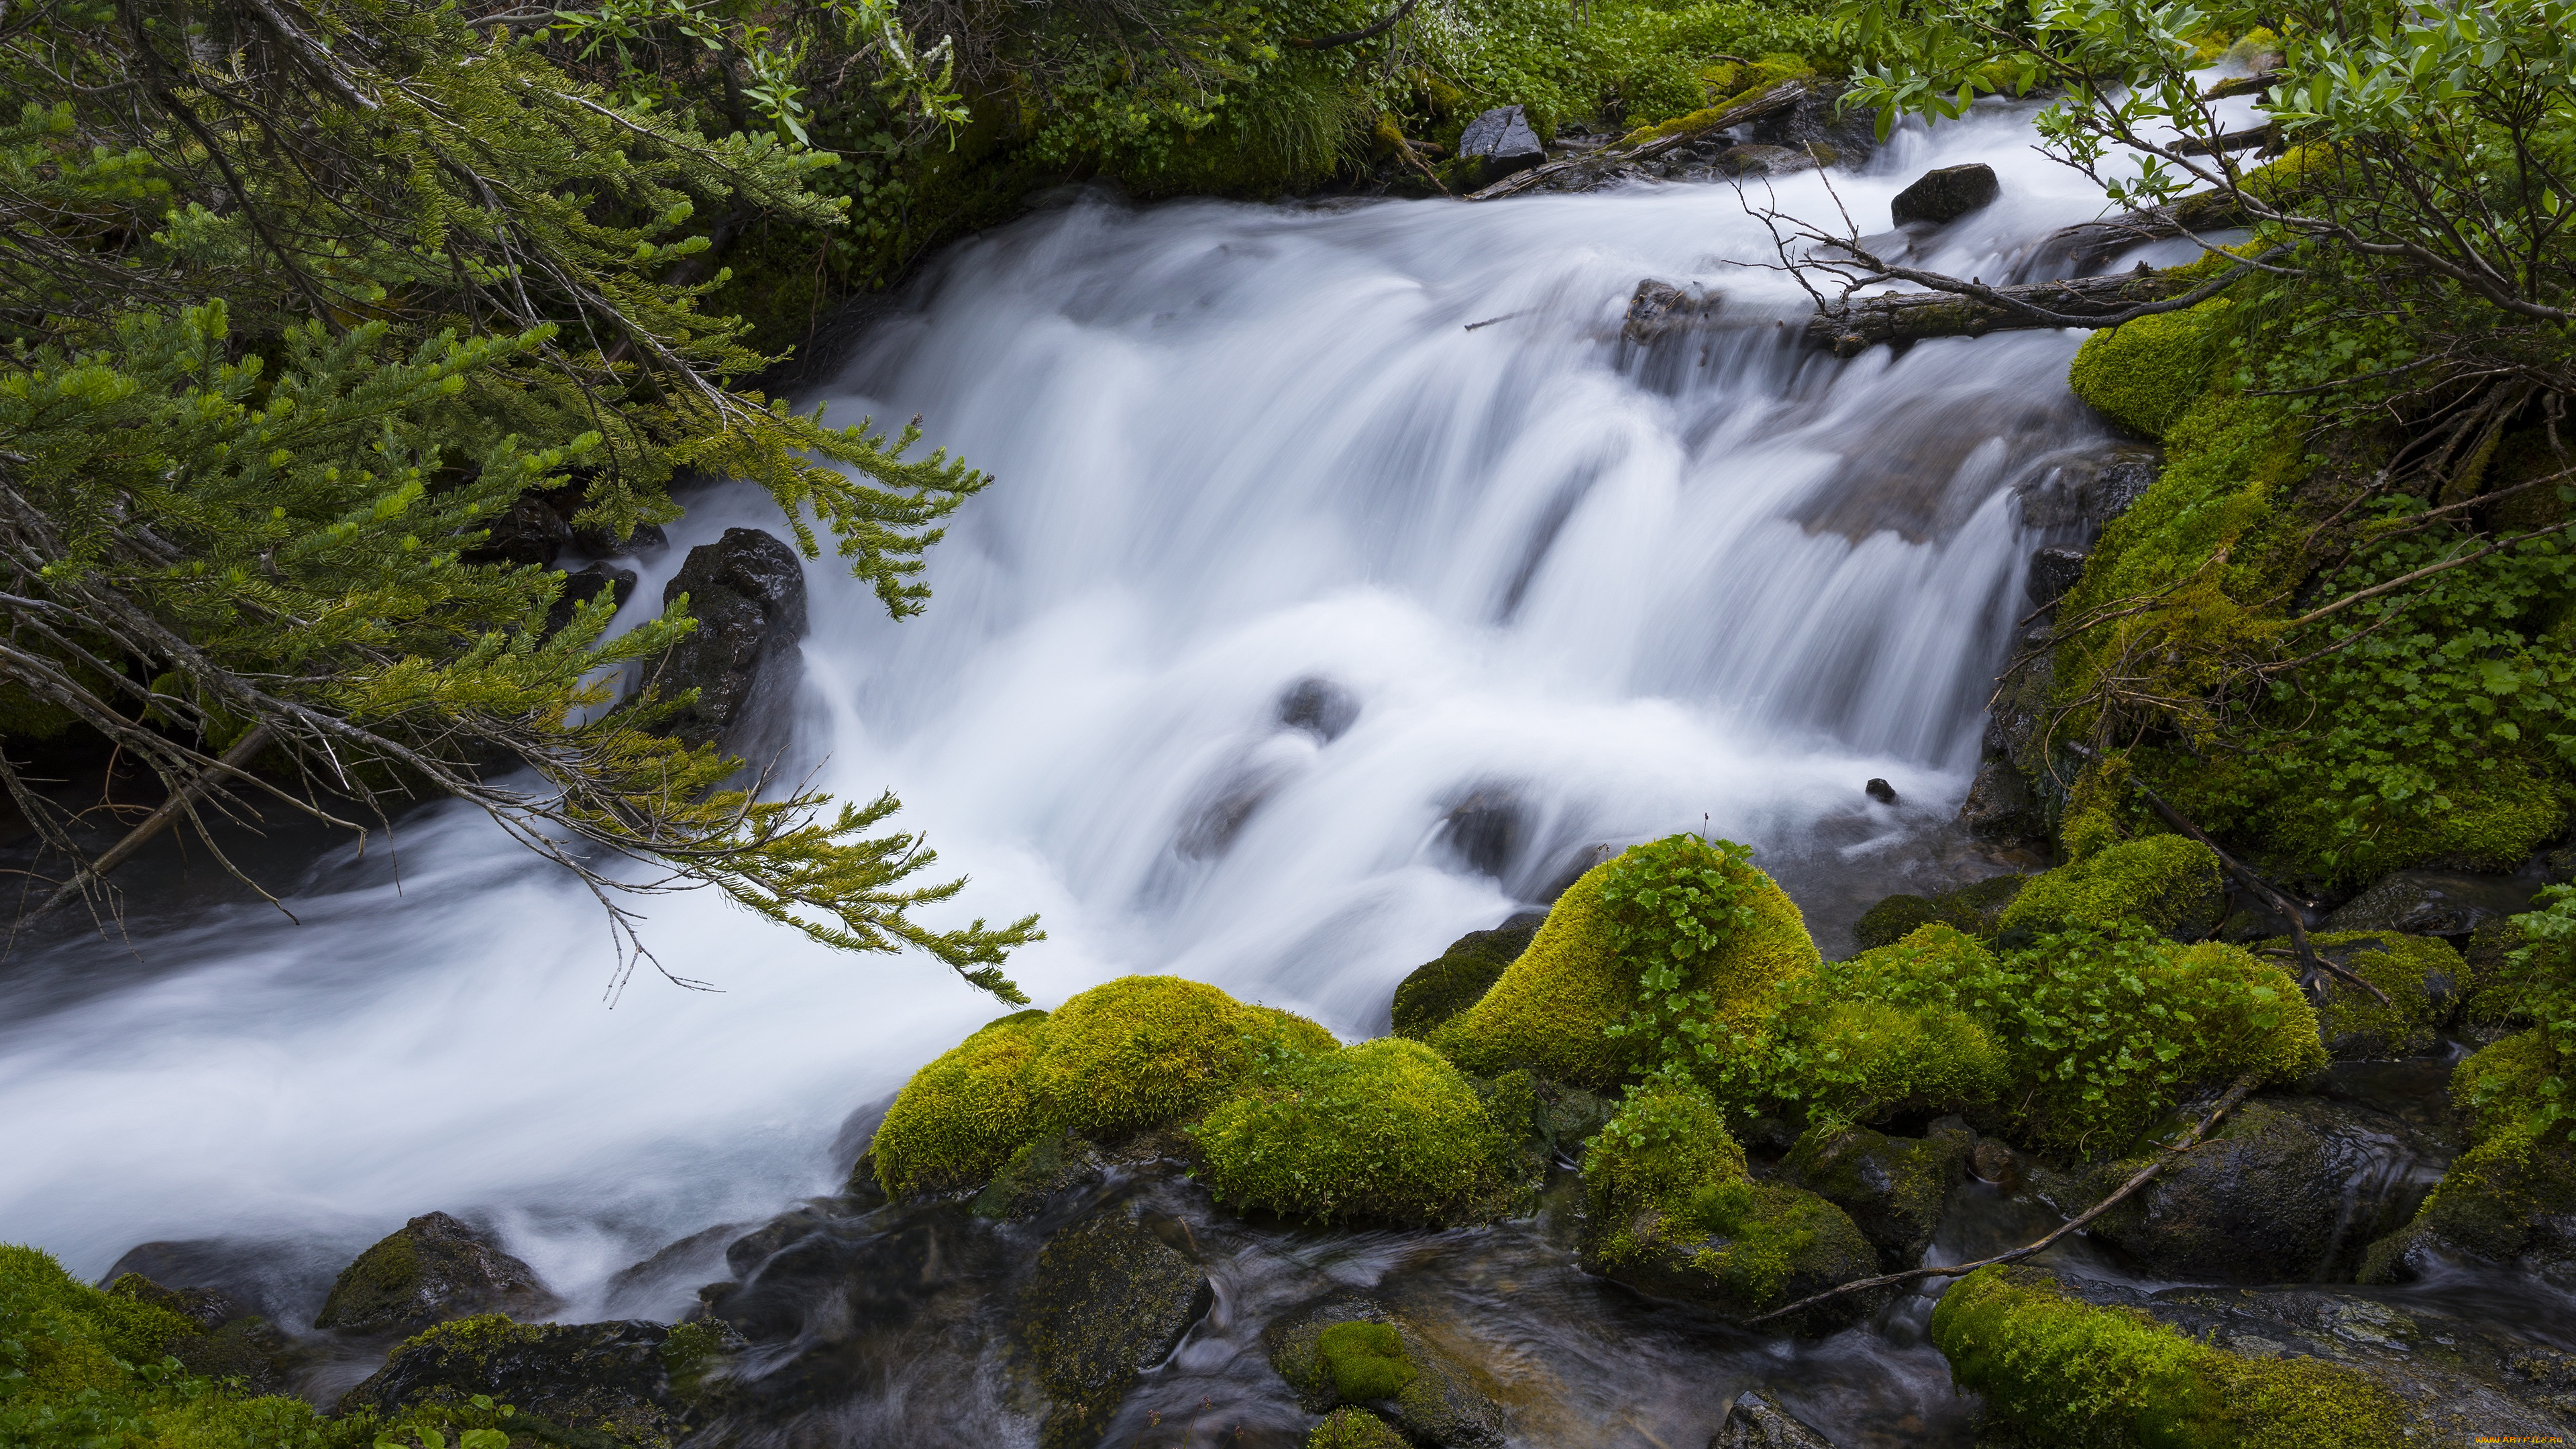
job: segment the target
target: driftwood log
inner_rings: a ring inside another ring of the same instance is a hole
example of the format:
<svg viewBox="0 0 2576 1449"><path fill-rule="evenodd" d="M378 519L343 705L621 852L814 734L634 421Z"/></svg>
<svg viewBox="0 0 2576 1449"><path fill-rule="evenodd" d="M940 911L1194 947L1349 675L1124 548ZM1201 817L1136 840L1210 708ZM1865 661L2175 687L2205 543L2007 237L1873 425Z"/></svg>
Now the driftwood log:
<svg viewBox="0 0 2576 1449"><path fill-rule="evenodd" d="M2144 243L2205 234L2248 224L2237 199L2223 192L2200 192L2160 207L2128 212L2116 217L2064 227L2042 240L2034 258L2042 262L2059 261L2077 276L2098 271L2120 252Z"/></svg>
<svg viewBox="0 0 2576 1449"><path fill-rule="evenodd" d="M1807 82L1787 81L1729 107L1683 131L1624 147L1615 146L1549 163L1509 176L1464 198L1469 201L1488 201L1535 189L1548 189L1558 180L1595 181L1619 165L1647 160L1690 144L1712 132L1783 114L1791 110L1810 93Z"/></svg>
<svg viewBox="0 0 2576 1449"><path fill-rule="evenodd" d="M2041 319L2011 306L1945 292L1907 292L1852 299L1838 308L1818 311L1805 325L1802 341L1807 348L1850 358L1878 344L1905 343L1939 337L1980 336L1999 330L2049 328L2083 323ZM2100 317L2105 325L2132 306L2182 295L2205 281L2142 268L2126 273L1992 288L1996 296L2021 300L2061 318Z"/></svg>

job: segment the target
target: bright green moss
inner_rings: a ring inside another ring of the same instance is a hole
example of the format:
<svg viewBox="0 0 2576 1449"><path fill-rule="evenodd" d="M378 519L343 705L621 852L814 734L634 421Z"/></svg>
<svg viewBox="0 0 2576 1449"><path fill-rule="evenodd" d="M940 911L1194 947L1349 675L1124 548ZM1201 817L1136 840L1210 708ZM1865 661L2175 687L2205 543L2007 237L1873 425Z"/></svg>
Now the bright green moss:
<svg viewBox="0 0 2576 1449"><path fill-rule="evenodd" d="M1804 1034L1800 1043L1810 1112L1841 1121L1876 1120L1899 1110L1946 1111L1992 1102L2009 1084L2004 1053L1986 1029L1963 1012L1943 1007L1901 1007L1881 1001L1858 1000L1835 1003Z"/></svg>
<svg viewBox="0 0 2576 1449"><path fill-rule="evenodd" d="M2153 315L2089 334L2070 368L2069 383L2080 398L2119 424L2150 438L2158 438L2211 388L2213 323L2232 305L2222 298L2185 311Z"/></svg>
<svg viewBox="0 0 2576 1449"><path fill-rule="evenodd" d="M2018 928L2041 932L2136 921L2166 935L2197 936L2216 926L2224 895L2222 870L2213 851L2179 835L2161 835L2111 846L2033 879L1998 917L1999 932L2009 933Z"/></svg>
<svg viewBox="0 0 2576 1449"><path fill-rule="evenodd" d="M2332 1449L2390 1449L2406 1442L2410 1414L2392 1393L2352 1370L2311 1358L2249 1359L2192 1339L2135 1310L2087 1305L2063 1295L2045 1271L2017 1268L1986 1268L1948 1287L1933 1315L1928 1336L1948 1359L1958 1387L1984 1396L1990 1413L2040 1442L2094 1449L2201 1449L2277 1443Z"/></svg>
<svg viewBox="0 0 2576 1449"><path fill-rule="evenodd" d="M2311 945L2376 987L2389 998L2385 1005L2358 989L2329 977L2326 1003L2319 1013L2320 1032L2330 1054L2342 1060L2388 1060L2429 1052L2436 1038L2437 1012L2426 983L2436 974L2456 987L2467 971L2458 952L2443 940L2389 932L2312 935ZM2287 937L2264 942L2264 949L2277 960L2292 949Z"/></svg>
<svg viewBox="0 0 2576 1449"><path fill-rule="evenodd" d="M1047 1013L1031 1010L996 1019L914 1074L889 1110L871 1145L879 1181L888 1193L899 1198L954 1189L986 1180L1024 1143L1043 1133L1043 1118L1028 1070L1043 1040Z"/></svg>
<svg viewBox="0 0 2576 1449"><path fill-rule="evenodd" d="M1347 1321L1326 1326L1318 1336L1316 1350L1323 1371L1341 1399L1355 1404L1395 1398L1417 1376L1418 1370L1407 1354L1400 1331L1392 1324L1368 1321Z"/></svg>
<svg viewBox="0 0 2576 1449"><path fill-rule="evenodd" d="M1482 1000L1432 1031L1429 1042L1468 1071L1489 1075L1522 1065L1553 1080L1586 1086L1608 1086L1636 1069L1652 1044L1605 1034L1639 1006L1639 963L1622 959L1616 949L1616 924L1600 894L1618 859L1590 870L1557 901L1537 936ZM1687 988L1708 993L1708 1016L1719 1028L1752 1024L1766 1011L1769 991L1777 982L1813 969L1821 959L1794 903L1766 875L1749 865L1728 863L1727 876L1748 890L1749 924L1729 931L1721 949L1701 966Z"/></svg>
<svg viewBox="0 0 2576 1449"><path fill-rule="evenodd" d="M954 1190L987 1181L1025 1144L1060 1130L1097 1138L1188 1121L1245 1082L1256 1059L1266 1051L1328 1052L1335 1043L1327 1031L1290 1013L1239 1003L1215 987L1171 977L1126 977L1075 995L1052 1015L1033 1010L998 1019L916 1073L894 1103L871 1145L879 1181L897 1197Z"/></svg>
<svg viewBox="0 0 2576 1449"><path fill-rule="evenodd" d="M2552 1265L2576 1260L2576 1248L2561 1225L2576 1211L2576 1146L2571 1146L2563 1123L2539 1131L2525 1121L2492 1129L2481 1143L2454 1161L2408 1227L2370 1246L2358 1278L2366 1284L2401 1281L2413 1274L2406 1261L2420 1242L2511 1266L2531 1258Z"/></svg>
<svg viewBox="0 0 2576 1449"><path fill-rule="evenodd" d="M1815 71L1802 56L1772 53L1746 65L1723 61L1700 72L1711 92L1724 96L1707 106L1654 125L1636 128L1620 139L1619 145L1633 145L1657 138L1705 129L1731 108L1752 99L1783 81L1813 76Z"/></svg>
<svg viewBox="0 0 2576 1449"><path fill-rule="evenodd" d="M1526 1132L1530 1105L1523 1079L1520 1134L1499 1131L1469 1079L1428 1047L1398 1038L1383 1038L1331 1052L1282 1058L1258 1087L1219 1103L1196 1129L1209 1183L1220 1197L1287 1216L1316 1219L1353 1218L1401 1222L1439 1222L1472 1215L1480 1200L1503 1181L1511 1146Z"/></svg>
<svg viewBox="0 0 2576 1449"><path fill-rule="evenodd" d="M2116 1157L2193 1089L2249 1076L2259 1083L2294 1080L2327 1064L2314 1010L2287 971L2220 942L2180 947L2133 927L2120 931L2047 936L2003 963L2016 980L2009 1019L2001 1025L2014 1083L2007 1097L2011 1122L2024 1141L2054 1155L2078 1158Z"/></svg>
<svg viewBox="0 0 2576 1449"><path fill-rule="evenodd" d="M1660 1076L1635 1087L1584 1154L1582 1171L1588 1196L1614 1214L1649 1206L1669 1213L1683 1211L1693 1193L1706 1185L1742 1180L1747 1169L1744 1152L1727 1131L1715 1103L1695 1086Z"/></svg>
<svg viewBox="0 0 2576 1449"><path fill-rule="evenodd" d="M1410 972L1397 987L1391 1009L1393 1034L1420 1040L1434 1028L1483 997L1531 941L1536 927L1523 925L1473 932L1453 943L1440 957Z"/></svg>
<svg viewBox="0 0 2576 1449"><path fill-rule="evenodd" d="M1410 1442L1379 1418L1364 1409L1345 1407L1335 1409L1316 1425L1306 1442L1306 1449L1410 1449Z"/></svg>
<svg viewBox="0 0 2576 1449"><path fill-rule="evenodd" d="M2497 1041L2462 1061L2451 1078L2450 1091L2453 1104L2468 1120L2473 1145L2532 1121L2544 1103L2543 1087L2560 1069L2544 1031L2531 1030Z"/></svg>

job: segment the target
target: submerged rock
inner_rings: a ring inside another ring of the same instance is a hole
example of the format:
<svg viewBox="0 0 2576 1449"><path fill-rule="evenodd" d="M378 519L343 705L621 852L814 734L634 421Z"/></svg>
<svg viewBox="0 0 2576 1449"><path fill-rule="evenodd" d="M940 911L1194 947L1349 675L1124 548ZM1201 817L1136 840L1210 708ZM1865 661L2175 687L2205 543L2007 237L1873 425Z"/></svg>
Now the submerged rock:
<svg viewBox="0 0 2576 1449"><path fill-rule="evenodd" d="M799 673L796 646L807 630L807 598L801 562L789 545L758 529L732 528L716 542L695 547L663 591L666 606L686 594L697 629L672 647L658 675L664 699L695 688L698 700L674 714L662 728L694 746L726 739L756 713L770 710L791 696Z"/></svg>
<svg viewBox="0 0 2576 1449"><path fill-rule="evenodd" d="M1488 930L1470 932L1453 942L1440 957L1410 972L1396 988L1392 1009L1393 1032L1417 1039L1482 998L1533 939L1546 918L1545 912L1523 912Z"/></svg>
<svg viewBox="0 0 2576 1449"><path fill-rule="evenodd" d="M2370 1246L2359 1277L2366 1284L2389 1284L2442 1276L2450 1264L2481 1263L2533 1273L2564 1287L2576 1287L2576 1153L2560 1130L2536 1131L2524 1123L2495 1132L2454 1161L2408 1225Z"/></svg>
<svg viewBox="0 0 2576 1449"><path fill-rule="evenodd" d="M1307 731L1323 744L1337 740L1358 720L1360 703L1347 689L1327 679L1312 676L1298 682L1281 695L1275 717L1283 727Z"/></svg>
<svg viewBox="0 0 2576 1449"><path fill-rule="evenodd" d="M1369 1299L1342 1294L1284 1318L1265 1331L1272 1366L1296 1391L1310 1412L1322 1413L1342 1405L1364 1406L1399 1430L1406 1440L1443 1449L1501 1449L1510 1430L1507 1416L1476 1370L1444 1353L1399 1314Z"/></svg>
<svg viewBox="0 0 2576 1449"><path fill-rule="evenodd" d="M1165 1359L1213 1299L1207 1271L1127 1207L1089 1217L1058 1233L1042 1250L1021 1300L1020 1334L1051 1404L1041 1434L1042 1445L1090 1445L1139 1373ZM1173 1236L1186 1242L1186 1231L1175 1222Z"/></svg>
<svg viewBox="0 0 2576 1449"><path fill-rule="evenodd" d="M416 1330L444 1320L498 1310L522 1317L550 1312L555 1301L531 1267L502 1250L485 1235L446 1213L434 1212L411 1219L402 1229L371 1246L339 1274L314 1327L355 1331Z"/></svg>
<svg viewBox="0 0 2576 1449"><path fill-rule="evenodd" d="M1709 1449L1835 1449L1831 1442L1805 1422L1786 1412L1761 1393L1749 1390L1732 1401L1717 1432L1709 1442Z"/></svg>
<svg viewBox="0 0 2576 1449"><path fill-rule="evenodd" d="M1801 1136L1782 1165L1782 1176L1842 1209L1878 1253L1880 1267L1892 1272L1918 1266L1940 1223L1950 1192L1962 1180L1976 1134L1952 1118L1921 1139L1892 1137L1864 1127L1814 1127Z"/></svg>
<svg viewBox="0 0 2576 1449"><path fill-rule="evenodd" d="M1721 173L1732 176L1780 176L1818 168L1834 157L1828 148L1821 157L1811 148L1758 144L1733 146L1717 154L1712 164Z"/></svg>
<svg viewBox="0 0 2576 1449"><path fill-rule="evenodd" d="M1909 222L1948 223L1994 202L2000 195L1999 182L1992 167L1979 162L1930 170L1891 200L1892 221L1901 226Z"/></svg>
<svg viewBox="0 0 2576 1449"><path fill-rule="evenodd" d="M1630 342L1643 345L1669 334L1688 330L1716 313L1723 298L1648 278L1638 284L1622 317L1622 335Z"/></svg>

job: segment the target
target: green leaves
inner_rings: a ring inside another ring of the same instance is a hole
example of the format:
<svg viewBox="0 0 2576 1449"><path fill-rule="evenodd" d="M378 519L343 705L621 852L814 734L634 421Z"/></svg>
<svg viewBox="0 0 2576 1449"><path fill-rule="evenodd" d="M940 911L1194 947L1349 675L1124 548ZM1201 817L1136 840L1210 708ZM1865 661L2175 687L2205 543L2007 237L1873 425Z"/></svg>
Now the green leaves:
<svg viewBox="0 0 2576 1449"><path fill-rule="evenodd" d="M1753 924L1750 873L1751 849L1730 841L1679 834L1626 851L1608 870L1600 895L1613 920L1615 955L1639 972L1639 1002L1626 1021L1606 1029L1611 1036L1638 1038L1645 1059L1677 1063L1711 1055L1716 1048L1706 1017L1709 994L1691 984L1706 977L1706 965L1725 945L1729 935Z"/></svg>

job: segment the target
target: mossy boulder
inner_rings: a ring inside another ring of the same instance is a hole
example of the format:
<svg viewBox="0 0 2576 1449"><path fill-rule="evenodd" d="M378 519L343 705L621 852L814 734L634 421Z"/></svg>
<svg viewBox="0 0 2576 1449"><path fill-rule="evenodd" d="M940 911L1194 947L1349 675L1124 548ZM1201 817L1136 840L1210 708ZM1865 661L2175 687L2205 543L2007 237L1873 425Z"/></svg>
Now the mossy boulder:
<svg viewBox="0 0 2576 1449"><path fill-rule="evenodd" d="M1758 1392L1748 1391L1739 1395L1730 1405L1708 1449L1836 1449L1831 1442L1813 1428Z"/></svg>
<svg viewBox="0 0 2576 1449"><path fill-rule="evenodd" d="M1846 1213L1815 1193L1784 1184L1755 1182L1747 1174L1742 1150L1726 1131L1715 1105L1696 1087L1657 1077L1631 1091L1620 1112L1593 1141L1582 1162L1588 1215L1581 1250L1585 1267L1654 1295L1700 1303L1729 1318L1751 1318L1878 1271L1878 1253ZM1857 1292L1809 1310L1783 1325L1796 1332L1826 1332L1870 1311L1879 1299Z"/></svg>
<svg viewBox="0 0 2576 1449"><path fill-rule="evenodd" d="M2439 938L2384 932L2331 932L2310 937L2311 945L2322 957L2375 985L2389 1000L2384 1004L2341 979L2328 976L2324 1002L2318 1013L2321 1040L2329 1056L2337 1060L2390 1060L2426 1054L2435 1048L2439 1026L2455 1004L2467 971L2459 952ZM2288 955L2293 944L2284 936L2264 942L2261 949L2278 960Z"/></svg>
<svg viewBox="0 0 2576 1449"><path fill-rule="evenodd" d="M1639 1043L1605 1033L1637 1007L1641 963L1618 954L1618 925L1602 889L1623 861L1669 844L1659 841L1592 868L1560 897L1530 944L1480 1000L1430 1032L1429 1042L1468 1072L1489 1075L1524 1066L1552 1080L1592 1089L1615 1084L1638 1066ZM1812 970L1821 959L1796 905L1758 868L1709 851L1710 862L1739 890L1748 921L1724 930L1721 947L1697 964L1687 989L1707 993L1709 1018L1720 1027L1755 1024L1766 1010L1770 988L1785 978Z"/></svg>
<svg viewBox="0 0 2576 1449"><path fill-rule="evenodd" d="M1889 1272L1917 1267L1940 1223L1951 1191L1963 1180L1975 1134L1954 1120L1922 1138L1892 1137L1867 1128L1819 1124L1805 1131L1780 1166L1783 1179L1817 1194L1845 1212L1877 1252L1880 1266Z"/></svg>
<svg viewBox="0 0 2576 1449"><path fill-rule="evenodd" d="M388 1419L415 1407L469 1407L477 1395L513 1405L539 1441L580 1442L575 1436L598 1436L639 1449L664 1449L686 1437L697 1417L687 1395L714 1362L740 1345L721 1325L700 1323L675 1326L639 1321L578 1324L523 1324L495 1314L441 1322L398 1346L381 1369L343 1395L341 1413L369 1408Z"/></svg>
<svg viewBox="0 0 2576 1449"><path fill-rule="evenodd" d="M1997 917L1997 931L2009 942L2017 932L2034 934L2134 920L2176 940L2193 941L2209 935L2224 917L2225 893L2222 869L2213 851L2182 836L2162 835L2107 846L2088 856L2035 877Z"/></svg>
<svg viewBox="0 0 2576 1449"><path fill-rule="evenodd" d="M1381 1419L1364 1409L1344 1407L1334 1409L1315 1426L1306 1441L1306 1449L1411 1449L1410 1442Z"/></svg>
<svg viewBox="0 0 2576 1449"><path fill-rule="evenodd" d="M410 1219L403 1228L372 1245L339 1274L314 1324L315 1328L368 1332L421 1329L438 1322L496 1310L522 1317L548 1313L556 1304L532 1267L503 1251L485 1235L445 1212L434 1212Z"/></svg>
<svg viewBox="0 0 2576 1449"><path fill-rule="evenodd" d="M1069 1192L1102 1178L1109 1160L1094 1144L1069 1132L1057 1132L1022 1145L974 1198L970 1208L977 1217L1014 1221L1035 1216Z"/></svg>
<svg viewBox="0 0 2576 1449"><path fill-rule="evenodd" d="M1855 944L1864 951L1892 945L1927 924L1943 924L1968 935L1984 937L1994 934L2000 915L2032 877L2006 874L1929 896L1901 894L1886 897L1862 915L1854 927Z"/></svg>
<svg viewBox="0 0 2576 1449"><path fill-rule="evenodd" d="M1393 1033L1416 1040L1482 998L1515 959L1529 946L1544 919L1544 913L1530 912L1515 916L1496 928L1468 933L1451 944L1440 957L1413 970L1397 987L1392 1005Z"/></svg>
<svg viewBox="0 0 2576 1449"><path fill-rule="evenodd" d="M1389 1037L1329 1052L1286 1057L1265 1071L1261 1083L1217 1105L1195 1129L1208 1183L1221 1199L1293 1217L1435 1224L1493 1214L1493 1196L1512 1172L1513 1149L1528 1131L1531 1103L1525 1074L1511 1131L1496 1124L1474 1085L1450 1063L1422 1043Z"/></svg>
<svg viewBox="0 0 2576 1449"><path fill-rule="evenodd" d="M2406 1223L2421 1202L2424 1188L2410 1170L2428 1158L2438 1161L2443 1148L2395 1117L2360 1105L2310 1097L2250 1098L2208 1140L2172 1158L2161 1176L2095 1221L2089 1231L2158 1277L2204 1282L2261 1283L2349 1279L2370 1242ZM2149 1160L2144 1155L2103 1165L2044 1192L2063 1211L2078 1212L2112 1193Z"/></svg>
<svg viewBox="0 0 2576 1449"><path fill-rule="evenodd" d="M2483 1142L2455 1160L2408 1226L2371 1245L2358 1279L2367 1284L2406 1282L2433 1274L2443 1261L2467 1258L2537 1273L2565 1285L2576 1285L2576 1144L2570 1144L2563 1122L2541 1130L2526 1122L2492 1131Z"/></svg>
<svg viewBox="0 0 2576 1449"><path fill-rule="evenodd" d="M1425 1334L1415 1323L1375 1301L1353 1295L1338 1295L1278 1319L1265 1333L1273 1368L1295 1389L1308 1412L1324 1413L1358 1405L1399 1432L1398 1442L1426 1444L1448 1449L1502 1449L1510 1426L1487 1374L1437 1347L1452 1336Z"/></svg>
<svg viewBox="0 0 2576 1449"><path fill-rule="evenodd" d="M1995 1426L2047 1444L2200 1449L2275 1443L2330 1449L2393 1449L2408 1442L2414 1417L2400 1399L2358 1371L2308 1356L2255 1357L2237 1354L2178 1332L2135 1308L2090 1305L2064 1293L2054 1276L2036 1268L1986 1268L1948 1287L1932 1316L1928 1337L1948 1360L1959 1389L1982 1395Z"/></svg>
<svg viewBox="0 0 2576 1449"><path fill-rule="evenodd" d="M1335 1041L1324 1029L1286 1012L1237 1002L1216 987L1178 978L1141 976L1116 979L1070 998L1053 1014L1029 1011L998 1019L917 1072L892 1104L869 1149L881 1185L898 1199L911 1199L985 1184L1025 1145L1068 1130L1095 1141L1190 1121L1245 1083L1256 1060L1270 1050L1329 1052Z"/></svg>
<svg viewBox="0 0 2576 1449"><path fill-rule="evenodd" d="M1790 978L1774 987L1767 1021L1731 1039L1732 1057L1721 1068L1734 1107L1840 1123L1880 1121L1897 1114L1945 1113L1991 1102L2010 1085L2008 1055L1993 1028L2008 1012L2011 984L1992 953L1973 937L1942 923L1922 926L1903 940Z"/></svg>
<svg viewBox="0 0 2576 1449"><path fill-rule="evenodd" d="M2563 1069L2543 1030L2533 1029L2496 1041L2463 1060L2453 1072L2450 1084L2451 1102L2467 1127L2472 1146L2532 1120L2546 1102L2545 1084Z"/></svg>
<svg viewBox="0 0 2576 1449"><path fill-rule="evenodd" d="M2230 304L2221 298L2183 311L2149 316L2089 334L2070 368L2069 382L2078 397L2118 424L2150 439L2158 439L2212 387L2212 330Z"/></svg>
<svg viewBox="0 0 2576 1449"><path fill-rule="evenodd" d="M1051 1405L1039 1437L1045 1446L1090 1445L1142 1370L1162 1361L1213 1301L1210 1280L1204 1268L1129 1207L1122 1204L1084 1219L1056 1234L1041 1251L1023 1296L1019 1333ZM1171 1235L1186 1244L1185 1233Z"/></svg>

